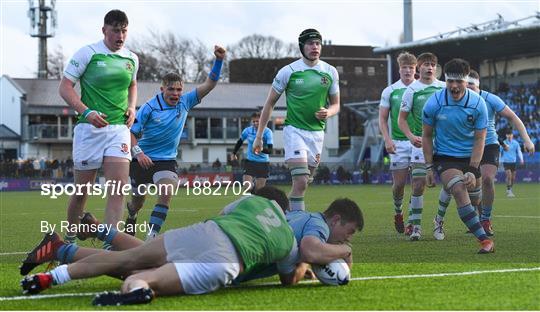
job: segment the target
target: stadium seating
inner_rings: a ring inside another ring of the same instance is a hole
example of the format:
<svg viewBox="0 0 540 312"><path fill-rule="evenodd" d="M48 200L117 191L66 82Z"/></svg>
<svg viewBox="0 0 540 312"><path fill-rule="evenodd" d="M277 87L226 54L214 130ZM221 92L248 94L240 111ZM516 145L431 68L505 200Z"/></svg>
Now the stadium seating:
<svg viewBox="0 0 540 312"><path fill-rule="evenodd" d="M533 143L534 143L537 151L540 149L540 110L538 104L538 99L540 96L540 81L539 83L528 85L510 86L506 84L501 84L499 88L495 93L517 114L524 123ZM496 120L496 129L498 130L510 126L507 120L498 116ZM523 143L523 139L519 136L519 134L514 128L514 136L521 145ZM532 159L537 159L537 157Z"/></svg>

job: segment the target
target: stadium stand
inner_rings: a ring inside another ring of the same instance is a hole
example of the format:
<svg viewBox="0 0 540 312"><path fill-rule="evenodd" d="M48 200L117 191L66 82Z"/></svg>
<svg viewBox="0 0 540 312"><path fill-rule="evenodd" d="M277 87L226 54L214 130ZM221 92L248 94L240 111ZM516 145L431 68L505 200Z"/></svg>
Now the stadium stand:
<svg viewBox="0 0 540 312"><path fill-rule="evenodd" d="M506 84L502 84L496 92L501 99L517 114L524 123L537 151L540 147L540 111L538 105L538 100L540 93L539 83L534 85L530 84L528 85L510 86ZM503 118L497 117L496 124L497 131L510 126L507 120ZM524 143L518 132L514 129L514 136L520 144ZM538 162L539 157L529 157L527 160Z"/></svg>

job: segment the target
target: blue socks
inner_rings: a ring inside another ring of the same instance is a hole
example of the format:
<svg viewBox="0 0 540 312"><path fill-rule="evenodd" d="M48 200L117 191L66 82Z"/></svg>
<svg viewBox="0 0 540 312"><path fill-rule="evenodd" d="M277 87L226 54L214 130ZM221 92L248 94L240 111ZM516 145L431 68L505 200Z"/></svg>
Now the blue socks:
<svg viewBox="0 0 540 312"><path fill-rule="evenodd" d="M469 204L463 207L458 208L458 212L460 217L463 222L472 233L481 241L482 241L488 238L481 224L475 208L469 203Z"/></svg>
<svg viewBox="0 0 540 312"><path fill-rule="evenodd" d="M167 216L168 210L169 209L166 205L156 204L151 214L150 223L149 221L150 226L153 226L152 231L156 233L159 233Z"/></svg>

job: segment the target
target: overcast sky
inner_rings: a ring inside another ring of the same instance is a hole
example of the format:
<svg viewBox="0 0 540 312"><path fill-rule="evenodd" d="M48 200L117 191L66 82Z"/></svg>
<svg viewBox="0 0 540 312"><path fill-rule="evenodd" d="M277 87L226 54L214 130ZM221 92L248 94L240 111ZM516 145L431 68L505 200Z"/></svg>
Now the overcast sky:
<svg viewBox="0 0 540 312"><path fill-rule="evenodd" d="M333 44L382 46L396 44L403 27L403 0L351 1L319 1L315 0L279 1L189 1L169 0L143 1L139 0L119 1L68 1L56 0L58 23L55 37L48 40L49 51L61 46L65 54L69 57L82 46L102 39L101 28L104 16L110 9L119 9L126 12L130 21L128 39L148 35L148 28L162 32L173 31L187 38L199 39L210 46L216 43L224 45L233 44L245 36L255 33L274 36L286 42L296 42L299 32L306 28L317 28L322 34L324 39L331 39ZM511 0L467 1L459 0L447 1L435 0L427 1L413 0L413 19L414 39L419 39L497 18L497 12L509 21L533 15L540 10L540 0L515 1ZM37 70L38 39L29 36L30 25L27 13L29 5L27 0L1 0L1 38L0 73L16 77L34 77Z"/></svg>

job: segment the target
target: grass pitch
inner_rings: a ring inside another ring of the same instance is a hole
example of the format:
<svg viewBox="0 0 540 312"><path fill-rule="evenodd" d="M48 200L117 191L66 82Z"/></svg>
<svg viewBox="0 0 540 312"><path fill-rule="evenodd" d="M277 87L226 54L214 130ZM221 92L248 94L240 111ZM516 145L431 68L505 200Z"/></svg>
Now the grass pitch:
<svg viewBox="0 0 540 312"><path fill-rule="evenodd" d="M396 233L393 226L393 212L390 186L311 186L306 196L306 204L309 211L322 211L335 197L348 197L358 202L364 213L366 224L363 232L356 235L353 241L354 266L352 273L353 279L348 285L338 287L324 286L318 283L306 283L289 287L278 286L276 278L250 282L240 287L222 289L214 293L200 296L159 297L149 305L113 308L132 310L396 310L540 310L540 184L521 184L514 187L517 198L505 198L503 185L497 185L497 194L493 215L496 249L495 254L481 255L475 254L479 246L471 235L467 233L456 212L455 203L451 203L445 222L446 237L445 241L435 241L431 234L433 218L436 214L439 189L428 189L425 195L423 221L423 235L421 241L411 242L404 235ZM0 197L0 305L2 310L84 310L95 309L90 303L94 293L118 289L122 281L106 277L73 282L43 292L44 297L22 297L19 285L18 263L41 238L40 224L42 220L57 224L65 218L68 197L49 199L36 192L1 192ZM191 224L216 215L225 204L233 200L235 196L189 196L180 192L173 200L164 230ZM94 197L89 199L87 209L99 218L103 217L104 200ZM138 221L148 220L155 199L149 197ZM44 271L45 266L39 266L34 272ZM85 246L91 246L91 242L81 242Z"/></svg>

